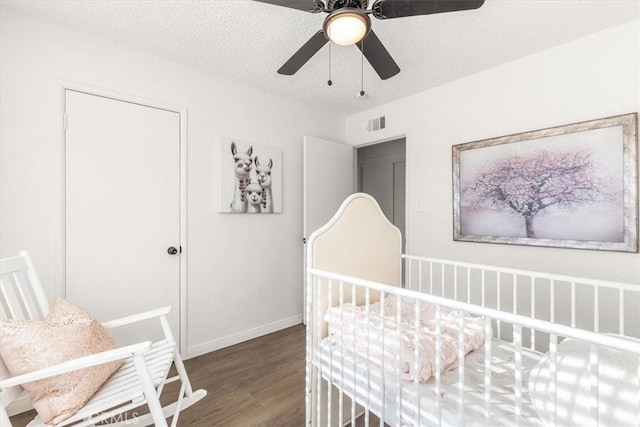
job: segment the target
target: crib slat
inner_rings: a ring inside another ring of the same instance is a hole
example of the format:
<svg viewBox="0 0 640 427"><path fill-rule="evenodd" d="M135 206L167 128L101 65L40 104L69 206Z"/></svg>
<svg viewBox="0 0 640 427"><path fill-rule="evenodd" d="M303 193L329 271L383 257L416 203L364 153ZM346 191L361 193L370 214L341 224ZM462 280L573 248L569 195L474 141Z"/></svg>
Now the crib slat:
<svg viewBox="0 0 640 427"><path fill-rule="evenodd" d="M594 303L593 301L594 307L594 332L599 333L599 315L600 311L599 306L599 287L595 285L594 290Z"/></svg>
<svg viewBox="0 0 640 427"><path fill-rule="evenodd" d="M414 300L414 326L416 332L414 336L414 385L416 397L416 413L415 424L420 425L421 416L420 409L421 411L419 391L420 381L420 339L421 335L420 300Z"/></svg>
<svg viewBox="0 0 640 427"><path fill-rule="evenodd" d="M515 370L514 374L515 380L515 407L516 425L521 426L522 404L522 333L522 326L514 324L514 331L515 359Z"/></svg>
<svg viewBox="0 0 640 427"><path fill-rule="evenodd" d="M395 316L396 328L397 351L396 352L396 368L397 366L396 375L396 423L400 423L401 418L401 414L402 398L400 391L401 365L402 341L401 330L400 328L401 324L401 318L402 298L399 296L395 296L397 297L396 312ZM382 363L384 364L384 360Z"/></svg>
<svg viewBox="0 0 640 427"><path fill-rule="evenodd" d="M555 322L555 280L551 279L553 280L550 280L550 322L553 323Z"/></svg>
<svg viewBox="0 0 640 427"><path fill-rule="evenodd" d="M513 297L512 304L512 310L513 314L517 314L517 288L516 284L517 280L517 276L514 274L512 277L512 293Z"/></svg>
<svg viewBox="0 0 640 427"><path fill-rule="evenodd" d="M471 271L469 267L467 267L467 303L470 303L471 301Z"/></svg>
<svg viewBox="0 0 640 427"><path fill-rule="evenodd" d="M536 301L535 282L535 278L532 276L531 281L531 317L535 319L536 317ZM535 350L536 348L536 333L535 329L531 328L531 344L530 349Z"/></svg>
<svg viewBox="0 0 640 427"><path fill-rule="evenodd" d="M484 363L485 370L484 383L484 401L485 405L484 410L486 426L490 426L492 421L491 416L491 389L492 353L492 349L490 337L491 337L491 320L489 317L485 317L485 345L484 343L485 350L484 354L485 358Z"/></svg>
<svg viewBox="0 0 640 427"><path fill-rule="evenodd" d="M571 284L571 326L574 327L576 326L576 283L572 281Z"/></svg>
<svg viewBox="0 0 640 427"><path fill-rule="evenodd" d="M316 387L316 392L317 406L316 410L317 412L317 421L316 425L321 426L322 407L321 402L322 380L321 366L318 366L317 370ZM317 333L317 343L316 354L320 354L321 348L320 339L322 327L322 313L316 315L317 319L316 318L317 323L316 327ZM319 282L317 289L316 301L322 301L321 296L322 285ZM328 284L331 289L332 286L332 279L328 279ZM330 379L327 383L327 387L331 388L331 382ZM322 278L318 280L321 282ZM311 322L312 318L309 319ZM329 303L331 306L331 301Z"/></svg>
<svg viewBox="0 0 640 427"><path fill-rule="evenodd" d="M441 306L437 304L436 309L436 350L435 355L436 359L435 364L435 391L436 413L438 426L441 426L441 365L442 349L441 334L442 330L441 325Z"/></svg>
<svg viewBox="0 0 640 427"><path fill-rule="evenodd" d="M550 334L550 347L549 351L550 361L550 395L551 411L550 409L551 418L549 422L551 426L557 426L557 419L556 415L557 409L557 334Z"/></svg>
<svg viewBox="0 0 640 427"><path fill-rule="evenodd" d="M454 295L453 299L457 301L458 299L458 282L457 278L458 274L458 268L455 266L453 266L453 281Z"/></svg>
<svg viewBox="0 0 640 427"><path fill-rule="evenodd" d="M333 398L332 393L333 387L331 381L328 381L327 394L327 427L331 427L333 414L332 409L332 402ZM333 350L330 345L330 353L329 364L330 378L333 379L334 377L334 368L333 364L334 358L334 354ZM329 308L331 308L333 304L333 287L334 287L331 283L327 292L328 294ZM330 310L329 319L329 324L334 326L334 310Z"/></svg>
<svg viewBox="0 0 640 427"><path fill-rule="evenodd" d="M386 393L386 374L385 365L386 364L382 363L381 374L381 393L380 397L381 407L380 426L384 426L384 421L386 417L386 403L385 399ZM384 352L385 346L385 334L386 336L384 325L384 309L385 305L384 303L386 294L383 290L380 294L380 313L381 339L381 351Z"/></svg>
<svg viewBox="0 0 640 427"><path fill-rule="evenodd" d="M497 293L496 291L497 297L497 306L496 308L499 312L501 309L501 276L499 272L497 274ZM497 319L496 323L497 335L498 339L501 339L501 321Z"/></svg>
<svg viewBox="0 0 640 427"><path fill-rule="evenodd" d="M459 421L458 425L461 427L465 424L464 402L465 374L464 367L465 369L465 336L464 332L465 324L464 312L459 311L458 332L458 413L459 413L458 417Z"/></svg>
<svg viewBox="0 0 640 427"><path fill-rule="evenodd" d="M433 294L433 279L434 281L433 274L433 262L429 262L429 278L430 294Z"/></svg>
<svg viewBox="0 0 640 427"><path fill-rule="evenodd" d="M352 293L351 291L352 315L352 321L354 326L353 335L353 353L352 353L354 361L353 366L353 390L351 402L351 425L355 427L356 411L357 383L357 374L356 351L357 332L356 323L356 287L353 283L351 286Z"/></svg>
<svg viewBox="0 0 640 427"><path fill-rule="evenodd" d="M340 359L341 363L340 368L340 372L341 376L340 381L338 411L338 422L342 423L344 419L344 373L345 371L344 332L341 337L342 341L342 345L340 345ZM343 281L339 281L339 301L340 307L344 307L344 285ZM344 310L340 309L340 321L341 325L345 325L344 316Z"/></svg>
<svg viewBox="0 0 640 427"><path fill-rule="evenodd" d="M618 332L620 335L624 335L625 327L625 313L624 294L624 290L620 289L618 290L619 296L619 317L618 321L619 325ZM640 422L640 417L639 420Z"/></svg>
<svg viewBox="0 0 640 427"><path fill-rule="evenodd" d="M370 357L370 344L371 340L370 327L370 323L371 322L367 321L366 326L366 352L367 358L366 362L367 372L367 385L371 383L370 372L371 374ZM369 427L370 419L370 413L369 409L371 406L371 387L367 386L366 403L365 413L364 418L365 427ZM365 303L367 318L370 319L370 288L366 287L365 290Z"/></svg>
<svg viewBox="0 0 640 427"><path fill-rule="evenodd" d="M486 270L482 269L481 272L481 294L482 292L481 299L481 305L482 307L486 307L486 296L485 298L486 292Z"/></svg>
<svg viewBox="0 0 640 427"><path fill-rule="evenodd" d="M305 395L305 419L307 427L312 425L312 395L319 396L317 392L319 390L312 389L313 361L312 353L313 349L312 343L314 329L308 323L306 330L306 356ZM306 322L312 322L312 302L313 300L312 293L313 285L311 272L307 271L306 294ZM317 281L322 280L318 278Z"/></svg>
<svg viewBox="0 0 640 427"><path fill-rule="evenodd" d="M599 395L598 391L599 387L599 350L597 345L591 343L590 350L590 393L591 397L590 408L591 417L595 424L596 427L599 425Z"/></svg>

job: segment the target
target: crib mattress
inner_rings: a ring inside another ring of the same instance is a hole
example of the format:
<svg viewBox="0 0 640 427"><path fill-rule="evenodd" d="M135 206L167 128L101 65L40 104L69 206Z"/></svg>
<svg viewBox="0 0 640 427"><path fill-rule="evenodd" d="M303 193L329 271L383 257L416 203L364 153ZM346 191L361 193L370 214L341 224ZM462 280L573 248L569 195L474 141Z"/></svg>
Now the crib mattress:
<svg viewBox="0 0 640 427"><path fill-rule="evenodd" d="M522 350L522 389L520 413L516 413L516 399L515 350L513 344L494 338L491 342L491 392L489 403L485 403L485 347L470 353L464 359L464 389L462 406L459 402L458 368L441 375L440 400L436 399L434 378L423 384L400 380L395 376L387 374L383 377L378 366L370 364L356 356L355 361L352 353L325 338L320 345L319 362L321 376L363 406L389 424L395 426L425 426L438 424L438 402L440 407L440 417L442 425L459 425L460 415L464 416L466 426L490 425L495 426L543 426L535 414L528 391L528 380L530 371L540 359L540 354L526 349ZM345 408L345 413L351 409Z"/></svg>

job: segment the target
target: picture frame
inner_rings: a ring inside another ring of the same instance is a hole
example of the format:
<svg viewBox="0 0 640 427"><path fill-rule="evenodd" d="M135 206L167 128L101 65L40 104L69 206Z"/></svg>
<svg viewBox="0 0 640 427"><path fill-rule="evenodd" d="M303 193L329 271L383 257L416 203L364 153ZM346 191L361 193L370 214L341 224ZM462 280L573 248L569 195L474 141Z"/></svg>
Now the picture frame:
<svg viewBox="0 0 640 427"><path fill-rule="evenodd" d="M455 241L476 242L629 252L638 252L638 113L632 113L471 142L452 146L453 172L453 236Z"/></svg>
<svg viewBox="0 0 640 427"><path fill-rule="evenodd" d="M282 213L282 148L273 146L246 142L231 138L221 138L219 148L219 213L263 214Z"/></svg>

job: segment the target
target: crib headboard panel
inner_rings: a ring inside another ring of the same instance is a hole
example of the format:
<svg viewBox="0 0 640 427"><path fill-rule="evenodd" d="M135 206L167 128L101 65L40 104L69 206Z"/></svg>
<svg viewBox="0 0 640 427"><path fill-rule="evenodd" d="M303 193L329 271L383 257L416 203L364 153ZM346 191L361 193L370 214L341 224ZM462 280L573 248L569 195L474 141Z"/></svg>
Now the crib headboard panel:
<svg viewBox="0 0 640 427"><path fill-rule="evenodd" d="M390 223L373 197L364 193L355 193L348 197L331 220L324 226L312 234L309 240L307 250L307 268L314 268L396 286L402 286L402 263L401 259L402 237L399 229ZM328 301L314 301L313 316L324 312L328 306ZM339 292L332 292L333 305L338 304ZM351 301L350 288L345 290L345 301ZM359 304L364 304L364 295L355 295ZM377 296L371 296L371 301L375 300Z"/></svg>
<svg viewBox="0 0 640 427"><path fill-rule="evenodd" d="M364 193L355 193L348 197L331 220L324 226L313 233L309 240L308 249L308 266L315 268L378 282L401 286L401 232L386 217L373 197Z"/></svg>
<svg viewBox="0 0 640 427"><path fill-rule="evenodd" d="M307 268L313 268L387 284L402 286L401 233L386 217L373 197L363 193L356 193L347 198L330 221L311 235L307 245ZM318 345L318 341L328 335L328 326L322 319L329 305L335 306L340 303L340 289L343 293L343 302L347 303L352 301L352 288L347 284L332 283L330 288L320 288L319 280L326 280L313 275L312 282L307 286L307 325L307 357L314 361ZM314 396L308 395L307 404L307 413L315 420L322 420L314 425L345 425L350 411L345 409L342 420L333 417L334 423L323 417L324 409L320 409L320 418L317 417L319 408L315 403L319 400L322 408L326 409L329 402L327 398L327 384L314 374L307 386L309 390L321 390ZM362 287L357 287L356 292L356 304L364 304L367 295ZM337 409L339 392L335 388L331 400L333 407ZM375 292L370 292L369 296L371 304L381 297ZM343 402L346 408L351 407L351 400L347 398Z"/></svg>

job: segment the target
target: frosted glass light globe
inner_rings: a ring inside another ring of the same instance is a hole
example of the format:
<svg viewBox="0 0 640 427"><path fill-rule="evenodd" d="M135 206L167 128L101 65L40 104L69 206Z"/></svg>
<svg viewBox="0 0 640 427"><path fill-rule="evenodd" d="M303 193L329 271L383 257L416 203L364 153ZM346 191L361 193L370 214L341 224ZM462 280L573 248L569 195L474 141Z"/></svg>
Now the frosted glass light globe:
<svg viewBox="0 0 640 427"><path fill-rule="evenodd" d="M370 23L368 17L362 13L347 11L339 11L341 12L329 16L325 24L325 33L330 40L339 45L348 46L357 43L366 36L370 28Z"/></svg>

